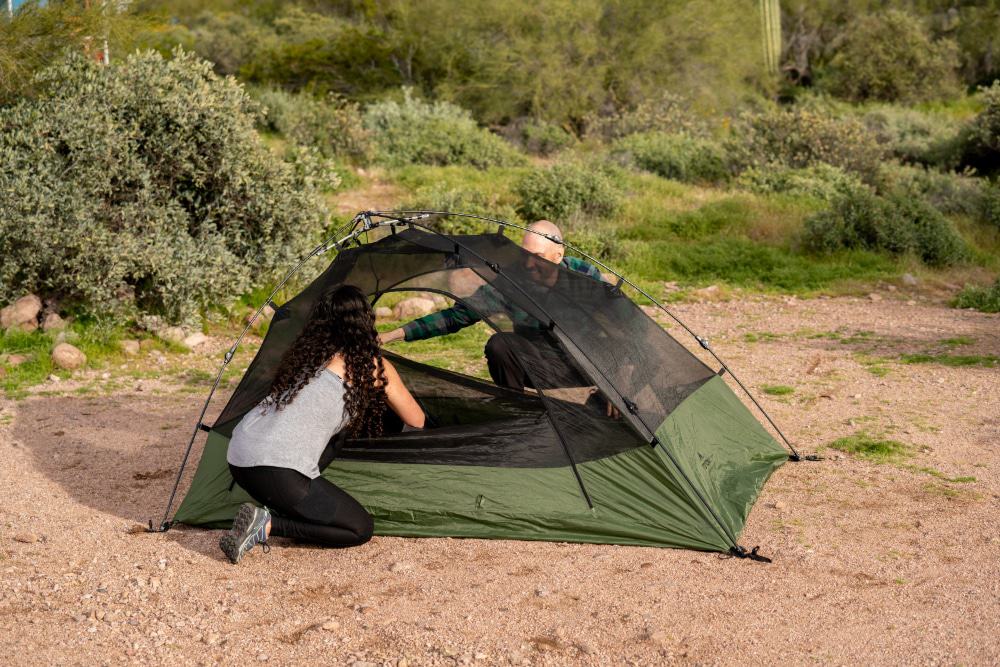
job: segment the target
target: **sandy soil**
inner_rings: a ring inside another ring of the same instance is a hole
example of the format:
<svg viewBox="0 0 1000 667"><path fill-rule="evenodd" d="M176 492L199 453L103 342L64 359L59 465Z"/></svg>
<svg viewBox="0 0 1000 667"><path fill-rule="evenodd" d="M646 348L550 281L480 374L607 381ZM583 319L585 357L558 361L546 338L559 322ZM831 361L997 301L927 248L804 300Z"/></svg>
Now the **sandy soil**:
<svg viewBox="0 0 1000 667"><path fill-rule="evenodd" d="M220 532L180 528L161 534L129 533L129 526L160 516L201 398L188 392L119 392L107 397L38 396L0 406L0 640L14 664L193 664L266 662L286 664L809 664L997 664L1000 660L1000 541L996 528L1000 514L1000 369L892 362L906 352L1000 356L1000 317L906 302L889 293L884 299L765 300L677 305L675 310L698 331L706 334L751 387L778 383L796 388L789 396L761 398L792 440L808 453L835 439L864 429L920 448L908 467L866 462L827 450L821 462L788 463L772 479L752 512L741 542L775 558L770 565L684 550L479 540L377 538L361 549L329 551L276 541L271 553L254 552L237 568L227 563L216 546Z"/></svg>

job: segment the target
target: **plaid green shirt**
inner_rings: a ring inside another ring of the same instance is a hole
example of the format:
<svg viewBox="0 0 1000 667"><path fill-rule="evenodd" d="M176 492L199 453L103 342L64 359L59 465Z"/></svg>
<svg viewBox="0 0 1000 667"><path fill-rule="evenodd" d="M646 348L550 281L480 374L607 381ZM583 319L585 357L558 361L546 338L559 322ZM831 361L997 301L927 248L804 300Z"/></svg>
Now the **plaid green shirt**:
<svg viewBox="0 0 1000 667"><path fill-rule="evenodd" d="M499 313L509 315L515 327L522 326L537 327L542 326L534 318L520 309L512 307L496 290L488 285L484 285L475 291L468 301L476 307L476 311L460 303L454 306L414 320L403 326L405 341L421 340L447 334L454 333L481 320L479 313L488 316ZM604 280L600 270L583 260L573 257L564 257L561 263L564 267L598 280Z"/></svg>

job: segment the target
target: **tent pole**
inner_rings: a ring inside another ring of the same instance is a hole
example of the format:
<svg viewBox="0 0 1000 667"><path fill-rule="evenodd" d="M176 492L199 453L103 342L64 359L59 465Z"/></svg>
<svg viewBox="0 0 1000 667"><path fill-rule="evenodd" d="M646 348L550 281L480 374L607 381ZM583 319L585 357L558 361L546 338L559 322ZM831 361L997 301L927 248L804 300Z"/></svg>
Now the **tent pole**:
<svg viewBox="0 0 1000 667"><path fill-rule="evenodd" d="M802 457L755 397L730 368L710 347L707 340L696 333L661 303L622 274L598 259L593 257L565 240L554 238L550 235L534 231L527 227L506 221L473 214L455 213L440 211L391 211L389 212L371 212L372 215L392 218L394 214L420 214L428 217L434 215L474 218L517 229L540 236L566 247L615 276L638 292L665 313L693 337L733 378L735 382L762 414L790 451L789 459L793 461L809 460L813 457Z"/></svg>
<svg viewBox="0 0 1000 667"><path fill-rule="evenodd" d="M202 408L197 422L193 430L179 469L162 519L158 527L154 527L152 519L149 520L147 532L166 532L173 524L168 518L184 471L198 433L202 429L205 415L227 366L232 360L238 347L255 322L280 289L312 258L322 254L333 248L338 248L362 232L354 229L365 214L359 214L330 237L317 246L294 266L271 291L267 298L247 322L237 339L224 355L224 359ZM339 241L331 243L331 240L348 228L352 229L351 233ZM370 227L370 217L364 228L364 232Z"/></svg>

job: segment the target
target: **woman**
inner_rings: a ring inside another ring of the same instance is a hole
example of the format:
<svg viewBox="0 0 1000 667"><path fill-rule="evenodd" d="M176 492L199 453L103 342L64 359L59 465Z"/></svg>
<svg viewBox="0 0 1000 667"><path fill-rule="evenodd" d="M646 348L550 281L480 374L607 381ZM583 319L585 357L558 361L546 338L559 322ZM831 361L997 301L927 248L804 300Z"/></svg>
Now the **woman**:
<svg viewBox="0 0 1000 667"><path fill-rule="evenodd" d="M348 436L378 435L387 403L407 426L423 428L425 416L390 362L382 358L371 306L360 289L347 284L324 296L315 306L299 337L281 360L268 396L243 417L232 433L227 457L234 480L265 508L246 503L241 506L229 533L221 538L220 547L234 564L258 543L266 549L269 535L295 538L337 548L365 544L372 537L373 519L353 497L319 475L322 468L332 460L331 438L345 429ZM276 510L273 517L267 507Z"/></svg>

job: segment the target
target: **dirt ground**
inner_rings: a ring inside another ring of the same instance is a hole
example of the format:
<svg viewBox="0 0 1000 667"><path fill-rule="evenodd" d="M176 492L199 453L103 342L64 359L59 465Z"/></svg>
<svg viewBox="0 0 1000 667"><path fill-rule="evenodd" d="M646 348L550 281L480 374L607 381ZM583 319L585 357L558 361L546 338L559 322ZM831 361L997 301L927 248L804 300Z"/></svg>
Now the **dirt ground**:
<svg viewBox="0 0 1000 667"><path fill-rule="evenodd" d="M806 453L820 452L825 460L786 464L773 476L753 510L740 542L774 558L770 565L685 550L528 542L377 537L363 548L325 551L277 540L269 555L255 550L237 567L225 561L216 544L221 532L179 527L163 534L129 533L130 526L160 517L201 399L189 391L119 391L108 396L40 395L0 405L0 640L13 664L190 664L237 663L394 665L509 664L997 664L1000 660L1000 449L1000 370L988 361L1000 355L1000 316L961 311L888 293L880 299L762 299L676 305L675 312L706 336L749 386L788 385L794 392L761 399L792 441ZM911 445L915 455L902 464L874 463L824 448L831 440L860 432ZM952 366L940 362L960 356L986 365ZM905 354L923 354L925 363L902 363Z"/></svg>

